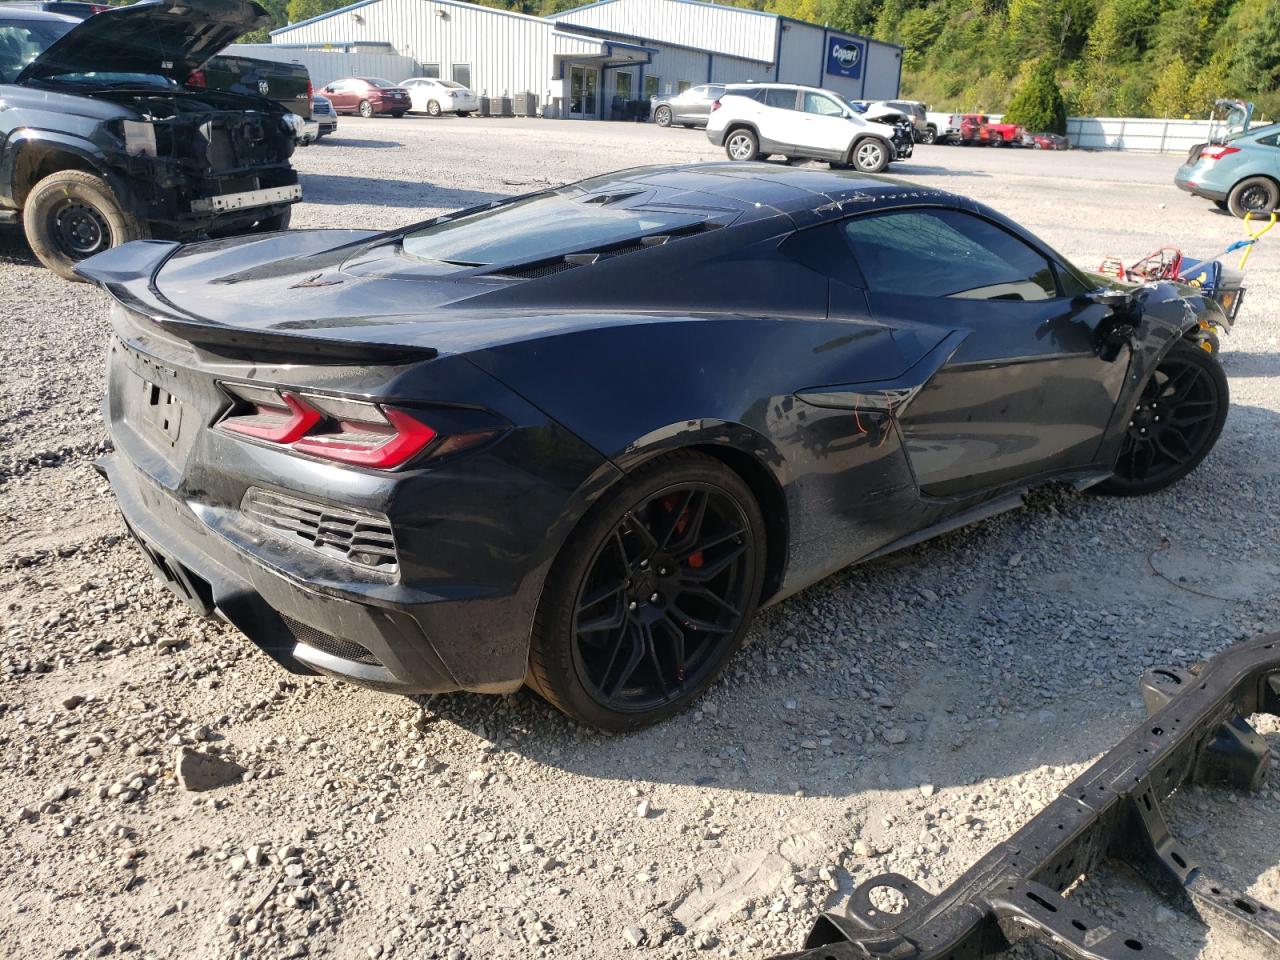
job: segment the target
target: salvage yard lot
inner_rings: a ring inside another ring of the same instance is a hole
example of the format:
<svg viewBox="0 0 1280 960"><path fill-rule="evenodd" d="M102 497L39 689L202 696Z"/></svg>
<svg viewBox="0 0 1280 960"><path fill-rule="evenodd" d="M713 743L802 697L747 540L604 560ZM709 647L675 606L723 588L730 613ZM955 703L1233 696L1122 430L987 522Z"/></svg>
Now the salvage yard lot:
<svg viewBox="0 0 1280 960"><path fill-rule="evenodd" d="M0 624L0 888L8 893L0 922L0 955L42 957L128 953L161 957L762 957L799 946L817 911L871 873L896 869L935 891L1028 818L1143 715L1136 680L1153 663L1185 664L1280 623L1280 237L1255 251L1238 332L1224 340L1233 407L1220 444L1201 468L1166 493L1132 502L1045 491L1020 511L834 577L762 614L746 648L707 698L687 713L642 734L612 738L576 728L532 696L407 699L284 674L228 627L194 619L151 578L90 464L106 442L98 411L107 327L105 295L41 270L12 228L0 235ZM338 135L295 155L305 194L292 226L386 228L439 212L627 166L722 158L701 133L642 125L490 120L341 120ZM1114 252L1132 261L1168 241L1207 255L1242 236L1241 223L1172 187L1177 157L924 147L892 174L987 201L1084 266ZM1265 901L1280 902L1280 783L1248 796L1196 789L1172 807L1174 828L1213 874ZM1247 958L1225 938L1165 909L1119 868L1089 879L1076 894L1105 921L1193 958ZM197 794L175 783L172 758L182 745L211 748L248 769L244 781Z"/></svg>

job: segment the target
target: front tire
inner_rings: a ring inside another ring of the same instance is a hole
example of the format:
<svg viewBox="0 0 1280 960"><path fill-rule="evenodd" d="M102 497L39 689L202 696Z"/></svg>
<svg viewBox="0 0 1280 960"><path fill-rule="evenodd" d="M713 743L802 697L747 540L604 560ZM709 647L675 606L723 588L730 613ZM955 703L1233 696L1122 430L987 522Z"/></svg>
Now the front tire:
<svg viewBox="0 0 1280 960"><path fill-rule="evenodd" d="M361 117L368 119L374 117L374 110L372 104L366 100L361 100L358 106L358 112Z"/></svg>
<svg viewBox="0 0 1280 960"><path fill-rule="evenodd" d="M882 172L888 167L890 160L888 148L880 141L870 138L865 138L854 144L851 150L850 159L851 165L861 172L874 174Z"/></svg>
<svg viewBox="0 0 1280 960"><path fill-rule="evenodd" d="M746 128L737 128L730 133L725 142L726 156L733 161L756 161L759 157L759 141L754 132Z"/></svg>
<svg viewBox="0 0 1280 960"><path fill-rule="evenodd" d="M438 102L434 99L429 101L427 108L428 115L434 117L439 117L441 114L441 108Z"/></svg>
<svg viewBox="0 0 1280 960"><path fill-rule="evenodd" d="M930 145L934 144L938 140L937 130L933 127L928 127L920 136L919 141L921 144Z"/></svg>
<svg viewBox="0 0 1280 960"><path fill-rule="evenodd" d="M661 127L670 127L672 120L672 113L669 107L665 106L659 106L655 112L654 119L656 124Z"/></svg>
<svg viewBox="0 0 1280 960"><path fill-rule="evenodd" d="M95 174L79 170L65 170L51 174L39 181L27 196L23 211L23 226L28 243L39 260L48 268L66 280L81 281L73 271L76 264L96 254L129 241L150 236L147 225L122 207L107 182Z"/></svg>
<svg viewBox="0 0 1280 960"><path fill-rule="evenodd" d="M1136 496L1157 492L1177 482L1198 466L1215 444L1223 429L1230 403L1227 379L1216 357L1196 344L1180 339L1161 360L1143 388L1126 433L1112 476L1096 487L1100 493L1123 496Z"/></svg>
<svg viewBox="0 0 1280 960"><path fill-rule="evenodd" d="M708 687L741 645L758 602L764 577L765 531L761 510L743 479L719 460L692 452L675 452L652 460L603 496L567 541L549 575L535 620L527 683L553 705L579 722L612 732L635 730L679 712Z"/></svg>
<svg viewBox="0 0 1280 960"><path fill-rule="evenodd" d="M1227 198L1228 209L1234 215L1242 219L1250 212L1255 216L1269 216L1272 211L1280 207L1280 185L1266 177L1249 177L1234 186Z"/></svg>

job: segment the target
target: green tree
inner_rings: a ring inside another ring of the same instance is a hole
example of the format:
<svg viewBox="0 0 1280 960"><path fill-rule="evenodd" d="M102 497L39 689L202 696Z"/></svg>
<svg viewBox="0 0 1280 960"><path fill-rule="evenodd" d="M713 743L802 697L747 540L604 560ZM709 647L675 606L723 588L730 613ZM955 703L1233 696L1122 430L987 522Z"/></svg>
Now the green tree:
<svg viewBox="0 0 1280 960"><path fill-rule="evenodd" d="M1192 72L1185 59L1177 58L1170 61L1160 74L1155 87L1146 104L1147 109L1152 115L1164 117L1180 118L1193 110L1191 93L1192 81Z"/></svg>
<svg viewBox="0 0 1280 960"><path fill-rule="evenodd" d="M1280 87L1280 4L1271 3L1265 7L1250 29L1240 39L1231 63L1229 79L1238 89L1251 93L1275 93Z"/></svg>
<svg viewBox="0 0 1280 960"><path fill-rule="evenodd" d="M1066 133L1066 107L1052 61L1045 59L1034 64L1028 69L1018 85L1005 112L1005 121L1022 125L1029 131L1050 131L1058 133Z"/></svg>

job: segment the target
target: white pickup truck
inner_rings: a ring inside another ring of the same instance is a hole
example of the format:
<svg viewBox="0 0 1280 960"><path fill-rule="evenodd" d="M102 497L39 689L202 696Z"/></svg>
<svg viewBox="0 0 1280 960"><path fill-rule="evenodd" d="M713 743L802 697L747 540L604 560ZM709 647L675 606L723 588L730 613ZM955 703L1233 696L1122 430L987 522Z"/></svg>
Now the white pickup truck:
<svg viewBox="0 0 1280 960"><path fill-rule="evenodd" d="M927 131L921 139L921 143L944 143L959 137L961 120L965 114L960 112L953 113L926 111L926 127ZM1003 115L986 114L990 122L1000 122Z"/></svg>

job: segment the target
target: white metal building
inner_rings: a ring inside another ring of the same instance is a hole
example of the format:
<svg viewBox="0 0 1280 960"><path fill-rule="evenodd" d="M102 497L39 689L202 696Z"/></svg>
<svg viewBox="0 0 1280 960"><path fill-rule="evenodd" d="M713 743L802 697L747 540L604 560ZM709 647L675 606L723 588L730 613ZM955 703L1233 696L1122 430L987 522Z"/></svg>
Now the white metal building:
<svg viewBox="0 0 1280 960"><path fill-rule="evenodd" d="M680 91L697 84L754 81L783 81L827 87L852 98L893 99L899 94L902 48L775 14L693 0L605 0L542 18L451 0L361 0L328 13L271 32L272 46L350 51L387 43L395 54L418 62L420 75L452 78L491 98L536 93L545 115L598 120L617 116L620 102ZM312 77L318 85L335 78Z"/></svg>

